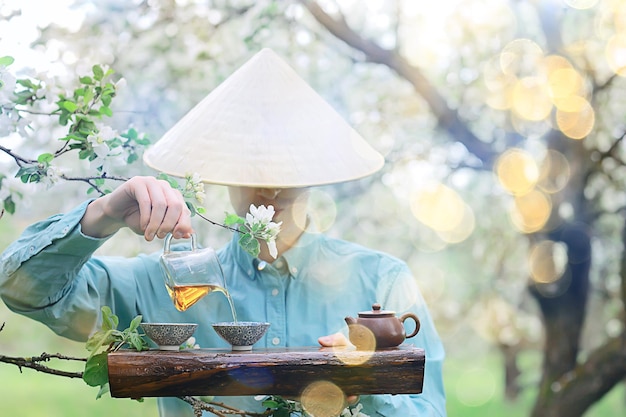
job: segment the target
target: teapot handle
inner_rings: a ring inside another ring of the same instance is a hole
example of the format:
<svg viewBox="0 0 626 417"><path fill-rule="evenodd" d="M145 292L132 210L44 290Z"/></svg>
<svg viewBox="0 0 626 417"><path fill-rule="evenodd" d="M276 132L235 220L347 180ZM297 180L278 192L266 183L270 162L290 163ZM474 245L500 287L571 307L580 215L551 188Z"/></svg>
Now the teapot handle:
<svg viewBox="0 0 626 417"><path fill-rule="evenodd" d="M164 248L163 253L166 254L170 253L170 244L173 237L172 233L168 233L165 238L164 241ZM197 247L196 242L196 234L192 232L191 237L191 250L195 252Z"/></svg>
<svg viewBox="0 0 626 417"><path fill-rule="evenodd" d="M415 327L414 331L410 334L406 336L406 338L410 338L416 336L420 329L420 321L416 314L412 313L413 312L409 312L404 314L399 318L404 325L404 321L409 318L413 319L415 323Z"/></svg>

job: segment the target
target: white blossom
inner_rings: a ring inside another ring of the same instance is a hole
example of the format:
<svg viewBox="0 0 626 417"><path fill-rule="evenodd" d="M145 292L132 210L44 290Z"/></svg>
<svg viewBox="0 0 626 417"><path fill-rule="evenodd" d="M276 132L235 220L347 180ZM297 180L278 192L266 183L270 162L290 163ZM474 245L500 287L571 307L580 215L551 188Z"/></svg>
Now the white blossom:
<svg viewBox="0 0 626 417"><path fill-rule="evenodd" d="M274 207L270 205L268 207L261 205L257 207L251 204L249 209L249 213L246 216L246 220L250 225L259 224L268 224L272 219L275 213Z"/></svg>
<svg viewBox="0 0 626 417"><path fill-rule="evenodd" d="M52 186L58 182L61 178L62 174L62 170L56 166L52 165L49 165L45 172L46 175L41 178L39 182L44 185L48 188Z"/></svg>
<svg viewBox="0 0 626 417"><path fill-rule="evenodd" d="M361 412L363 405L360 403L353 407L346 407L342 412L340 416L341 417L369 417L369 416Z"/></svg>
<svg viewBox="0 0 626 417"><path fill-rule="evenodd" d="M16 88L16 77L4 68L0 67L0 105L12 102L14 92Z"/></svg>
<svg viewBox="0 0 626 417"><path fill-rule="evenodd" d="M261 205L257 207L251 204L249 209L249 213L246 214L246 226L250 231L254 237L265 241L267 245L270 255L274 258L276 258L278 253L276 245L276 239L280 231L281 222L271 222L275 214L275 208L271 205L267 206Z"/></svg>

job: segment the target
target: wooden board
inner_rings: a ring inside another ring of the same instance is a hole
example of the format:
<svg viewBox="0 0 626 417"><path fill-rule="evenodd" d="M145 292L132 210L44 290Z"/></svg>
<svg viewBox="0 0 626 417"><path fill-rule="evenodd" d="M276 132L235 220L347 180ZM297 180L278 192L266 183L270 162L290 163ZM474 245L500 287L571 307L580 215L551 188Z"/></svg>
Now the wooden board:
<svg viewBox="0 0 626 417"><path fill-rule="evenodd" d="M239 352L211 349L201 349L178 351L120 351L108 354L108 367L111 396L131 398L166 396L204 395L226 396L267 394L268 395L299 396L305 388L313 382L322 380L332 382L348 394L414 394L422 392L425 360L424 350L410 346L401 346L396 348L367 352L337 348L303 348L257 349L246 352Z"/></svg>

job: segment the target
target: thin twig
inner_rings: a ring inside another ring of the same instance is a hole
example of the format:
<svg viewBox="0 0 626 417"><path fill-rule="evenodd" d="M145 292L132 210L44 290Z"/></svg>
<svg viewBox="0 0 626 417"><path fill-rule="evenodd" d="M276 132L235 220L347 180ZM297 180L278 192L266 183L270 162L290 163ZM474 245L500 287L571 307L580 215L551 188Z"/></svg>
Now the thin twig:
<svg viewBox="0 0 626 417"><path fill-rule="evenodd" d="M208 218L197 212L195 213L201 218L212 224L234 232L243 233L241 230L219 223L216 222Z"/></svg>
<svg viewBox="0 0 626 417"><path fill-rule="evenodd" d="M54 369L41 364L38 362L46 362L52 359L56 359L85 362L86 358L79 358L71 357L59 354L52 354L42 353L41 356L28 358L20 357L12 357L0 355L0 362L16 365L22 373L22 368L28 368L36 370L43 373L72 378L83 378L83 372L72 372Z"/></svg>

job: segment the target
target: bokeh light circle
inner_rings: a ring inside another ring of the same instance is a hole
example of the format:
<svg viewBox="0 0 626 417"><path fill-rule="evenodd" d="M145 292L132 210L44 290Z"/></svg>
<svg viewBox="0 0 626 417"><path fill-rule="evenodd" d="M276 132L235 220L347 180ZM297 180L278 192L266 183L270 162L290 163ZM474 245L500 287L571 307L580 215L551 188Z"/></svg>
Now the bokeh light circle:
<svg viewBox="0 0 626 417"><path fill-rule="evenodd" d="M547 82L542 78L534 76L520 78L513 89L512 104L512 110L521 118L532 121L537 121L545 119L549 116L553 106L550 89Z"/></svg>
<svg viewBox="0 0 626 417"><path fill-rule="evenodd" d="M460 225L464 218L466 208L463 199L452 189L438 182L432 186L419 190L412 195L410 205L411 211L416 218L422 223L436 231L449 231L453 230Z"/></svg>
<svg viewBox="0 0 626 417"><path fill-rule="evenodd" d="M455 390L457 398L461 403L468 407L478 407L488 402L494 397L496 389L496 375L487 368L480 368L466 369L458 378L455 383Z"/></svg>
<svg viewBox="0 0 626 417"><path fill-rule="evenodd" d="M580 96L572 96L567 101L567 105L562 104L558 106L556 114L556 121L557 125L563 134L573 139L583 139L591 132L595 124L595 111L589 102Z"/></svg>
<svg viewBox="0 0 626 417"><path fill-rule="evenodd" d="M551 213L552 205L551 199L542 192L538 190L534 190L526 194L515 198L515 207L510 213L511 219L514 225L521 231L525 233L531 233L539 231L545 226L549 219Z"/></svg>
<svg viewBox="0 0 626 417"><path fill-rule="evenodd" d="M621 76L626 78L626 33L621 33L613 36L609 39L606 46L605 55L608 63L612 71Z"/></svg>
<svg viewBox="0 0 626 417"><path fill-rule="evenodd" d="M336 385L328 381L316 381L307 386L302 393L300 399L303 407L312 417L335 417L340 415L346 404L345 396L342 390Z"/></svg>
<svg viewBox="0 0 626 417"><path fill-rule="evenodd" d="M505 190L514 195L523 195L531 191L534 187L539 177L539 169L533 157L527 152L518 148L513 148L506 151L500 156L496 162L495 169L498 180Z"/></svg>
<svg viewBox="0 0 626 417"><path fill-rule="evenodd" d="M548 150L540 166L540 173L538 185L542 190L548 193L555 193L561 191L568 183L571 175L571 171L569 163L566 157L560 152L553 150Z"/></svg>
<svg viewBox="0 0 626 417"><path fill-rule="evenodd" d="M564 244L555 242L550 240L544 240L534 245L530 252L528 261L531 278L537 283L546 284L554 282L561 278L566 269L567 259L567 250Z"/></svg>

